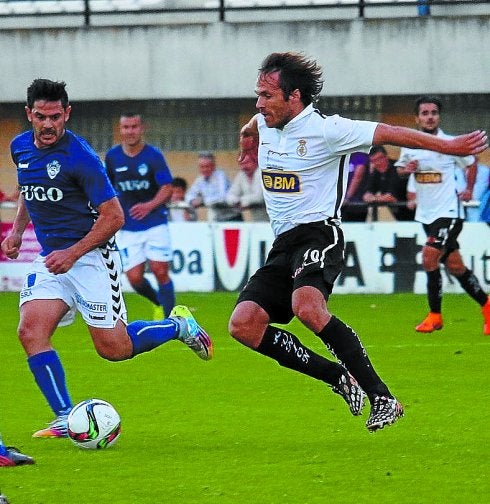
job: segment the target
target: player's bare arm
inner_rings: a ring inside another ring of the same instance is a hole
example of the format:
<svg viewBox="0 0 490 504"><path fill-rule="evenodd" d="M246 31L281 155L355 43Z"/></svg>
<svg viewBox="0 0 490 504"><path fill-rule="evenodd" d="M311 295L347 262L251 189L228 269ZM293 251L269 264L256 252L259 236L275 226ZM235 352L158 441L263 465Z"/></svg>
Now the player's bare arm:
<svg viewBox="0 0 490 504"><path fill-rule="evenodd" d="M478 130L467 134L457 136L450 139L444 139L434 135L403 127L388 125L381 122L376 128L373 140L373 145L387 144L417 149L425 149L440 152L444 154L460 156L475 155L480 153L488 148L488 138L486 132Z"/></svg>
<svg viewBox="0 0 490 504"><path fill-rule="evenodd" d="M247 151L251 151L252 150L256 152L258 147L258 137L257 114L251 118L249 122L242 127L240 131L239 145L240 147L239 162L242 161Z"/></svg>
<svg viewBox="0 0 490 504"><path fill-rule="evenodd" d="M476 180L477 174L477 165L476 160L474 163L467 167L465 172L466 182L466 188L462 192L457 195L461 201L470 201L473 196L473 191Z"/></svg>
<svg viewBox="0 0 490 504"><path fill-rule="evenodd" d="M22 241L22 236L27 226L30 221L30 217L26 208L24 198L22 194L20 194L18 200L17 213L11 230L1 244L2 252L10 259L15 259L18 257Z"/></svg>
<svg viewBox="0 0 490 504"><path fill-rule="evenodd" d="M99 215L90 232L78 242L66 249L53 251L46 256L45 263L46 268L53 274L57 274L66 273L80 257L92 250L103 245L121 228L124 223L124 214L118 199L115 197L103 203L98 207Z"/></svg>
<svg viewBox="0 0 490 504"><path fill-rule="evenodd" d="M162 186L151 200L142 203L138 203L132 206L129 213L130 213L131 217L137 220L142 220L150 213L154 210L162 206L167 203L170 199L172 194L172 188L171 184L166 184Z"/></svg>

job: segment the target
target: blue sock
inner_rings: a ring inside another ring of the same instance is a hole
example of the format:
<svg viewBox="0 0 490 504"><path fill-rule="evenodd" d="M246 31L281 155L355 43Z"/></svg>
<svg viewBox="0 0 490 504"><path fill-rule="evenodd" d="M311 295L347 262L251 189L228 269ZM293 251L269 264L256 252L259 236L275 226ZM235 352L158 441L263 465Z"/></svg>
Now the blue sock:
<svg viewBox="0 0 490 504"><path fill-rule="evenodd" d="M141 353L147 352L177 337L180 331L180 325L176 320L170 319L166 319L162 321L137 321L130 323L127 327L128 334L133 344L133 357Z"/></svg>
<svg viewBox="0 0 490 504"><path fill-rule="evenodd" d="M38 386L45 397L56 416L67 414L73 405L67 389L64 370L58 355L54 349L48 351L39 353L27 358L28 364Z"/></svg>
<svg viewBox="0 0 490 504"><path fill-rule="evenodd" d="M132 285L133 289L139 294L143 296L156 305L160 305L157 293L147 278L143 277L141 283Z"/></svg>
<svg viewBox="0 0 490 504"><path fill-rule="evenodd" d="M174 285L171 279L168 283L159 285L159 289L157 294L158 302L163 308L165 316L168 317L175 304L175 296Z"/></svg>

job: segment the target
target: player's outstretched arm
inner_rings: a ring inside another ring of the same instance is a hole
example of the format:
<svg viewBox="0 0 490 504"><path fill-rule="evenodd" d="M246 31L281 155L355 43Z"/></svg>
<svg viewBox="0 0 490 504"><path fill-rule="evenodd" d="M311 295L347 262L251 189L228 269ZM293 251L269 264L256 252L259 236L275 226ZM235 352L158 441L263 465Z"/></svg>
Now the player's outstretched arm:
<svg viewBox="0 0 490 504"><path fill-rule="evenodd" d="M241 161L244 157L247 151L254 151L255 157L258 149L258 137L257 114L251 118L249 122L242 127L240 131L239 143L240 151L238 160Z"/></svg>
<svg viewBox="0 0 490 504"><path fill-rule="evenodd" d="M436 151L445 154L460 156L475 155L480 153L488 148L488 138L485 131L477 131L447 139L408 128L388 125L381 122L376 128L372 144L379 145L387 144L417 149L424 149Z"/></svg>

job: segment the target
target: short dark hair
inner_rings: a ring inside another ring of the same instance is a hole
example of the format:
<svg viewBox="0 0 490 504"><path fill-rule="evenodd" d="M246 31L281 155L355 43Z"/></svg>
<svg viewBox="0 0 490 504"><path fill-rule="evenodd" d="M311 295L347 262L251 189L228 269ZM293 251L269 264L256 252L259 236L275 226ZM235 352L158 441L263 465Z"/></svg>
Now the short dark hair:
<svg viewBox="0 0 490 504"><path fill-rule="evenodd" d="M39 100L44 100L52 102L60 101L65 110L69 105L68 95L65 88L66 87L66 83L62 81L54 81L47 79L38 78L33 81L27 89L27 108L32 109L35 102Z"/></svg>
<svg viewBox="0 0 490 504"><path fill-rule="evenodd" d="M209 151L202 151L198 153L198 158L210 159L214 161L215 160L215 156L213 152Z"/></svg>
<svg viewBox="0 0 490 504"><path fill-rule="evenodd" d="M300 53L287 52L283 53L272 53L264 59L259 70L260 74L268 74L279 71L279 84L280 88L283 92L284 99L287 100L289 96L294 90L298 89L301 94L301 100L304 106L308 105L316 102L323 87L322 70L320 66L313 60L308 58Z"/></svg>
<svg viewBox="0 0 490 504"><path fill-rule="evenodd" d="M132 111L125 111L127 112L123 112L120 114L120 118L124 117L129 118L140 117L140 118L143 122L143 118L142 114Z"/></svg>
<svg viewBox="0 0 490 504"><path fill-rule="evenodd" d="M421 104L425 104L427 103L434 104L438 107L438 111L441 112L442 110L442 103L440 99L434 96L431 96L425 95L418 98L415 103L414 110L414 112L417 116L419 113L419 109Z"/></svg>
<svg viewBox="0 0 490 504"><path fill-rule="evenodd" d="M384 154L385 155L387 155L387 152L383 145L373 145L370 150L369 155L370 156L371 156L380 152Z"/></svg>
<svg viewBox="0 0 490 504"><path fill-rule="evenodd" d="M186 191L188 186L187 182L184 178L180 177L174 177L171 184L174 187L184 189L182 190Z"/></svg>

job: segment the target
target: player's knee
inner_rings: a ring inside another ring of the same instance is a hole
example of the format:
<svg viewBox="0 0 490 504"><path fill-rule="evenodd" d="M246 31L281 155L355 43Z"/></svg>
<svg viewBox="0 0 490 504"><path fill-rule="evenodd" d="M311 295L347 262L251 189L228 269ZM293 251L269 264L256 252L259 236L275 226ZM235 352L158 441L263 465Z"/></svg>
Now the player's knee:
<svg viewBox="0 0 490 504"><path fill-rule="evenodd" d="M447 259L445 264L450 274L458 277L464 274L466 270L466 266L465 266L459 253L451 253Z"/></svg>
<svg viewBox="0 0 490 504"><path fill-rule="evenodd" d="M17 333L19 339L24 348L26 348L31 345L29 344L35 341L35 336L34 332L31 327L27 323L23 323L18 326Z"/></svg>
<svg viewBox="0 0 490 504"><path fill-rule="evenodd" d="M461 276L465 273L466 269L466 267L462 264L446 264L447 268L450 274L456 277L460 277Z"/></svg>
<svg viewBox="0 0 490 504"><path fill-rule="evenodd" d="M228 329L231 336L242 344L255 349L260 343L263 334L265 330L265 327L259 326L256 321L248 319L244 317L236 316L232 316L229 322Z"/></svg>
<svg viewBox="0 0 490 504"><path fill-rule="evenodd" d="M425 271L431 271L439 267L439 262L443 253L438 249L432 247L424 246L422 254L422 264Z"/></svg>
<svg viewBox="0 0 490 504"><path fill-rule="evenodd" d="M310 325L310 322L314 320L317 314L317 310L315 305L303 303L298 305L293 306L293 312L296 317L304 324L308 326Z"/></svg>
<svg viewBox="0 0 490 504"><path fill-rule="evenodd" d="M237 316L233 314L229 321L228 330L231 336L235 339L241 341L245 338L247 326L246 320L242 317Z"/></svg>

